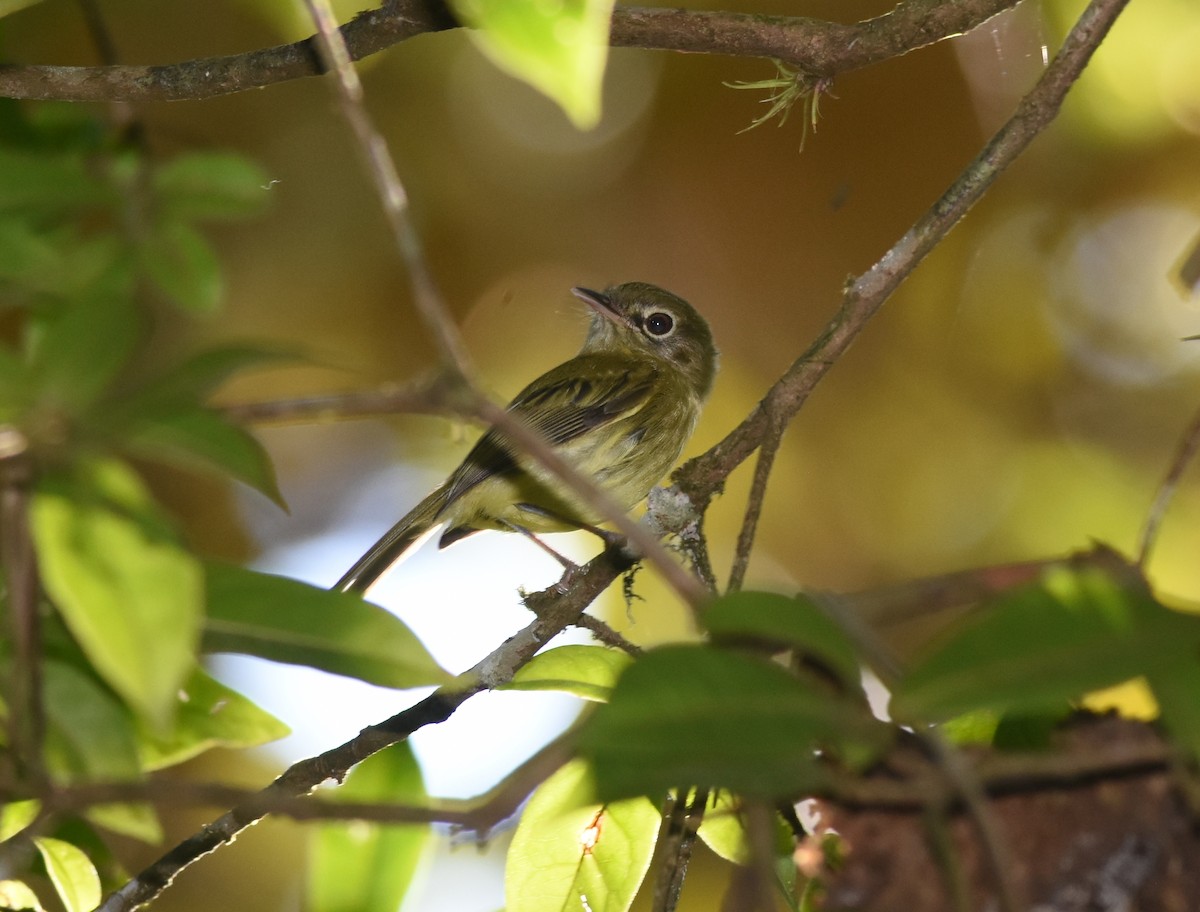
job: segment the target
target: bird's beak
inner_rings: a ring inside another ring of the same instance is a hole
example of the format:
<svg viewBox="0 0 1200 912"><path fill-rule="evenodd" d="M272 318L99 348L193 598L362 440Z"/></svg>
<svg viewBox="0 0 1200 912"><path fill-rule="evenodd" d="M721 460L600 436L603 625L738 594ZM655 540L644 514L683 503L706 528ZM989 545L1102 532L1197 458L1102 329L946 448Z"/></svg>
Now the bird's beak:
<svg viewBox="0 0 1200 912"><path fill-rule="evenodd" d="M601 292L582 287L572 287L571 292L578 298L583 301L598 314L616 324L623 327L629 327L628 320L618 311L614 307L608 296Z"/></svg>

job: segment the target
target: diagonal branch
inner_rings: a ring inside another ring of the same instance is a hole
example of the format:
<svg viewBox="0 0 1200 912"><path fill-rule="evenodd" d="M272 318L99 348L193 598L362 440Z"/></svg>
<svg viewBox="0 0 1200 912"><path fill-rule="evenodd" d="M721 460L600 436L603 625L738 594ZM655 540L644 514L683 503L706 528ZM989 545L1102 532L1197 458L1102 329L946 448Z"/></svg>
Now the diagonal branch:
<svg viewBox="0 0 1200 912"><path fill-rule="evenodd" d="M612 43L617 46L751 57L783 59L807 72L828 76L876 63L972 30L1020 0L908 0L884 16L851 25L797 17L779 17L742 13L657 9L617 8L612 17ZM157 66L100 66L0 65L0 97L49 100L145 102L211 98L321 74L323 70L313 37L299 42L232 55L204 58ZM421 34L459 27L440 0L387 0L378 8L361 13L340 29L351 60L362 59Z"/></svg>
<svg viewBox="0 0 1200 912"><path fill-rule="evenodd" d="M584 610L628 565L627 559L612 551L606 551L582 568L572 568L554 585L525 599L537 618L501 645L455 681L381 723L368 727L350 741L314 757L299 761L251 799L240 803L175 847L103 901L95 912L129 912L155 899L182 870L211 852L232 841L239 833L268 814L278 803L288 807L292 799L308 794L325 780L343 778L353 766L382 749L402 741L422 727L444 721L476 693L506 684L520 667L565 627L576 622Z"/></svg>
<svg viewBox="0 0 1200 912"><path fill-rule="evenodd" d="M363 89L346 43L327 0L304 0L318 29L316 41L321 63L331 71L341 114L352 132L365 167L373 182L397 248L406 266L417 309L439 348L443 366L457 378L471 378L470 362L462 338L450 317L428 266L422 243L412 219L408 197L384 140L375 127L363 103Z"/></svg>
<svg viewBox="0 0 1200 912"><path fill-rule="evenodd" d="M726 477L766 440L772 428L785 426L798 412L814 388L901 283L982 197L994 181L1055 118L1069 89L1078 78L1128 0L1093 0L1082 14L1033 89L1023 97L1014 114L938 201L869 270L847 284L841 307L823 332L780 378L745 420L713 448L682 466L673 476L681 490L690 496L697 511L701 511L721 487Z"/></svg>

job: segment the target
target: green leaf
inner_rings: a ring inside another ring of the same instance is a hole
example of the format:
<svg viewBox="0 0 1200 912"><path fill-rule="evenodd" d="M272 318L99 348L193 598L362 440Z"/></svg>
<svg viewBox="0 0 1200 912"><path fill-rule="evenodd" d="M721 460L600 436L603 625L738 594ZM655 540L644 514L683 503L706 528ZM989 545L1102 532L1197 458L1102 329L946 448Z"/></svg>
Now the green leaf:
<svg viewBox="0 0 1200 912"><path fill-rule="evenodd" d="M119 259L119 244L116 237L110 234L100 234L83 238L72 227L53 230L35 230L27 219L17 216L0 217L0 282L13 289L36 295L48 295L66 298L84 296ZM36 303L36 297L27 303Z"/></svg>
<svg viewBox="0 0 1200 912"><path fill-rule="evenodd" d="M242 695L217 681L197 667L180 694L180 703L173 728L164 734L143 728L139 747L141 762L146 769L159 769L181 763L213 747L241 749L260 745L286 736L290 730L286 725Z"/></svg>
<svg viewBox="0 0 1200 912"><path fill-rule="evenodd" d="M0 345L0 422L14 422L17 418L28 406L31 399L31 379L28 371L21 359L8 349Z"/></svg>
<svg viewBox="0 0 1200 912"><path fill-rule="evenodd" d="M117 201L116 191L106 179L93 173L85 156L79 153L55 153L0 147L0 212L18 210L36 212L40 219L61 212L78 211L97 204L110 205Z"/></svg>
<svg viewBox="0 0 1200 912"><path fill-rule="evenodd" d="M93 677L61 661L47 659L43 666L45 711L48 725L47 740L47 756L56 779L67 782L82 781L120 781L140 778L141 768L138 758L133 721L125 707Z"/></svg>
<svg viewBox="0 0 1200 912"><path fill-rule="evenodd" d="M956 745L978 744L985 745L991 744L999 725L1001 716L993 710L975 710L947 720L940 726L941 733L952 743Z"/></svg>
<svg viewBox="0 0 1200 912"><path fill-rule="evenodd" d="M76 846L64 841L48 837L35 837L34 842L41 855L51 881L68 912L89 912L99 904L101 897L100 880L95 868L85 853Z"/></svg>
<svg viewBox="0 0 1200 912"><path fill-rule="evenodd" d="M146 518L153 505L137 477L120 463L112 460L94 464L93 476L84 483L47 477L38 484L31 505L31 525L44 586L59 612L100 676L136 711L155 727L167 727L176 709L178 688L192 671L203 606L203 574L198 561L163 532L162 524Z"/></svg>
<svg viewBox="0 0 1200 912"><path fill-rule="evenodd" d="M1038 713L1083 693L1129 680L1160 661L1163 650L1171 647L1173 637L1166 621L1169 613L1154 601L1142 581L1131 574L1090 565L1079 567L1058 566L1048 571L1039 582L1006 593L981 610L939 648L909 671L894 689L889 711L898 720L934 721L984 709Z"/></svg>
<svg viewBox="0 0 1200 912"><path fill-rule="evenodd" d="M593 761L601 798L658 793L679 785L728 788L742 795L768 798L797 793L824 780L818 748L827 760L835 755L851 765L867 762L884 742L888 729L869 715L862 703L819 691L772 662L703 646L679 645L648 651L621 676L608 704L599 708L581 734L580 750Z"/></svg>
<svg viewBox="0 0 1200 912"><path fill-rule="evenodd" d="M716 790L709 795L704 816L696 835L718 856L734 864L747 865L752 861L752 849L748 834L740 813L741 801L727 790ZM795 871L795 864L792 856L795 846L791 829L777 812L772 818L775 838L774 853L777 858L787 859Z"/></svg>
<svg viewBox="0 0 1200 912"><path fill-rule="evenodd" d="M457 17L472 30L471 37L497 66L524 81L556 102L580 129L592 128L600 118L602 83L608 48L608 39L613 0L561 0L552 3L545 0L449 0Z"/></svg>
<svg viewBox="0 0 1200 912"><path fill-rule="evenodd" d="M505 871L506 912L561 912L565 909L590 909L594 912L623 912L629 908L649 867L659 827L659 815L655 806L645 798L637 797L604 805L597 803L589 769L585 762L576 759L560 769L536 790L521 818L508 853Z"/></svg>
<svg viewBox="0 0 1200 912"><path fill-rule="evenodd" d="M219 261L208 242L199 231L184 222L172 221L160 225L144 240L139 249L139 257L142 268L155 285L174 303L184 309L196 313L205 314L215 312L220 305L224 290Z"/></svg>
<svg viewBox="0 0 1200 912"><path fill-rule="evenodd" d="M1195 756L1200 756L1200 645L1200 617L1183 612L1169 612L1166 621L1170 635L1170 648L1164 650L1144 668L1144 674L1158 704L1162 720L1174 738Z"/></svg>
<svg viewBox="0 0 1200 912"><path fill-rule="evenodd" d="M69 300L63 308L43 323L37 335L32 354L32 368L40 398L78 415L109 387L118 373L127 363L142 333L142 322L134 304L129 283L120 270L111 270L84 294Z"/></svg>
<svg viewBox="0 0 1200 912"><path fill-rule="evenodd" d="M235 374L297 357L296 352L284 349L242 345L215 348L199 352L159 376L129 397L136 403L129 413L135 417L142 413L156 416L164 410L171 411L183 406L201 405L207 397Z"/></svg>
<svg viewBox="0 0 1200 912"><path fill-rule="evenodd" d="M400 905L424 857L431 831L428 825L374 825L360 822L319 825L312 834L306 909L310 912L394 912ZM403 742L370 757L355 767L337 793L339 799L348 801L404 803L422 807L428 802L421 774L408 742Z"/></svg>
<svg viewBox="0 0 1200 912"><path fill-rule="evenodd" d="M0 808L0 842L6 841L34 822L40 810L40 801L31 799L7 803Z"/></svg>
<svg viewBox="0 0 1200 912"><path fill-rule="evenodd" d="M824 664L846 685L858 689L861 670L855 647L837 624L813 602L805 597L793 598L772 593L744 591L723 596L712 603L704 615L705 624L715 639L753 639L795 648Z"/></svg>
<svg viewBox="0 0 1200 912"><path fill-rule="evenodd" d="M516 673L511 682L502 689L537 691L560 691L570 693L587 700L606 702L620 675L633 661L629 655L619 650L606 647L589 645L567 645L548 650L536 656Z"/></svg>
<svg viewBox="0 0 1200 912"><path fill-rule="evenodd" d="M12 216L0 219L0 279L17 282L22 285L39 285L34 277L55 273L62 262L57 250L42 232L35 231L26 219Z"/></svg>
<svg viewBox="0 0 1200 912"><path fill-rule="evenodd" d="M222 152L194 152L177 157L156 169L151 180L159 206L170 220L175 221L245 218L263 211L269 198L269 179L261 168L243 156Z"/></svg>
<svg viewBox="0 0 1200 912"><path fill-rule="evenodd" d="M331 591L293 580L236 567L212 563L207 566L209 609L204 635L204 649L208 652L231 652L252 655L276 661L307 666L393 688L406 688L447 683L454 677L440 667L408 627L385 610L351 594Z"/></svg>
<svg viewBox="0 0 1200 912"><path fill-rule="evenodd" d="M751 863L752 853L748 835L740 815L740 804L731 793L725 790L714 790L709 796L704 816L696 835L719 857L736 864L745 865Z"/></svg>
<svg viewBox="0 0 1200 912"><path fill-rule="evenodd" d="M84 815L90 822L111 832L152 845L162 843L164 834L161 824L152 806L144 803L112 803L114 804L94 805L85 811Z"/></svg>
<svg viewBox="0 0 1200 912"><path fill-rule="evenodd" d="M213 410L194 406L181 406L178 410L145 417L128 428L120 442L123 450L143 458L185 468L226 474L252 487L286 509L269 456L257 439Z"/></svg>
<svg viewBox="0 0 1200 912"><path fill-rule="evenodd" d="M43 912L43 908L35 893L23 882L15 880L0 880L0 908L7 910L33 910L33 912Z"/></svg>

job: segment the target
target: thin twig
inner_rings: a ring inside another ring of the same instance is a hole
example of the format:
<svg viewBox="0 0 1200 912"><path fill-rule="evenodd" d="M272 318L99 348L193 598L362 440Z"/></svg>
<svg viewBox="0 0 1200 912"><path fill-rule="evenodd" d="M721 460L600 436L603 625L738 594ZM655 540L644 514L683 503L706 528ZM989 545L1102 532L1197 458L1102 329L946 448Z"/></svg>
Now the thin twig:
<svg viewBox="0 0 1200 912"><path fill-rule="evenodd" d="M42 749L45 726L42 693L41 630L38 612L38 571L29 522L30 492L32 469L27 440L17 428L6 425L0 428L0 566L7 589L8 625L13 647L6 698L10 742L22 775L38 784L43 778Z"/></svg>
<svg viewBox="0 0 1200 912"><path fill-rule="evenodd" d="M909 0L883 16L852 25L795 17L772 17L757 14L617 7L612 18L613 45L748 57L784 59L803 70L828 76L877 63L972 30L1020 0ZM143 102L210 98L321 74L311 38L291 44L232 55L191 60L168 65L80 67L37 65L0 65L0 97L50 100ZM340 28L351 59L359 60L420 34L458 27L443 4L421 0L387 0L377 9L365 11Z"/></svg>
<svg viewBox="0 0 1200 912"><path fill-rule="evenodd" d="M263 813L306 821L358 821L386 824L447 824L484 835L514 814L531 792L570 758L578 726L574 726L537 751L485 794L468 799L431 799L428 804L414 805L392 802L340 802L317 796L276 794L265 796L264 792L212 783L192 782L166 778L139 782L87 783L32 791L26 788L0 789L6 800L38 799L42 806L41 816L82 811L93 806L116 803L147 802L157 806L225 807L258 805Z"/></svg>
<svg viewBox="0 0 1200 912"><path fill-rule="evenodd" d="M755 536L765 499L766 489L772 467L782 439L782 430L772 428L759 447L753 480L749 494L728 583L727 590L733 592L741 589L748 566Z"/></svg>
<svg viewBox="0 0 1200 912"><path fill-rule="evenodd" d="M576 621L575 626L588 630L598 641L607 646L621 650L630 655L636 657L642 654L642 648L630 641L604 621L592 615L585 613Z"/></svg>
<svg viewBox="0 0 1200 912"><path fill-rule="evenodd" d="M1091 738L1082 746L1065 751L1015 752L994 752L970 759L973 775L989 797L998 797L1087 787L1096 783L1172 773L1179 749L1165 742L1160 734L1144 723L1114 717L1094 720L1105 736ZM933 805L954 809L961 803L943 774L935 766L900 777L889 775L866 777L835 772L811 795L855 811L921 811Z"/></svg>
<svg viewBox="0 0 1200 912"><path fill-rule="evenodd" d="M304 0L317 29L317 46L324 65L334 74L340 111L351 129L364 163L374 183L396 245L407 268L418 311L438 346L445 366L463 378L472 378L470 361L464 344L443 302L429 269L420 238L410 216L408 197L383 138L374 126L363 102L363 90L344 37L339 29L328 0Z"/></svg>
<svg viewBox="0 0 1200 912"><path fill-rule="evenodd" d="M469 416L451 410L435 383L412 385L387 384L374 389L342 393L233 404L221 407L220 411L234 422L250 424L281 424L307 422L322 422L380 416L404 413L408 414Z"/></svg>
<svg viewBox="0 0 1200 912"><path fill-rule="evenodd" d="M448 414L475 419L497 426L516 442L522 450L562 482L585 503L613 524L628 537L639 553L656 566L669 584L691 605L696 606L707 595L702 587L671 557L658 538L643 524L634 520L596 483L559 456L551 444L510 412L469 391L457 389L443 377L431 383L408 387L392 387L363 392L227 406L221 411L235 420L254 422L282 422L357 417L393 412L408 412L426 414Z"/></svg>
<svg viewBox="0 0 1200 912"><path fill-rule="evenodd" d="M1149 510L1141 536L1138 550L1137 565L1144 568L1149 559L1166 513L1187 468L1200 450L1200 412L1199 410L1180 439L1175 455L1165 476L1160 484L1153 502Z"/></svg>

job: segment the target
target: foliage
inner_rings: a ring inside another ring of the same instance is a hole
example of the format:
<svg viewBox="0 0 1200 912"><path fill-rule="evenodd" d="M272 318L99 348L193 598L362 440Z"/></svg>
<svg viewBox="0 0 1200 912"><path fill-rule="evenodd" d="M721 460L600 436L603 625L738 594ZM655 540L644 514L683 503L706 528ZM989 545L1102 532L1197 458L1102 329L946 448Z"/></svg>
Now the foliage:
<svg viewBox="0 0 1200 912"><path fill-rule="evenodd" d="M462 21L472 27L472 35L483 51L500 66L556 101L579 128L593 127L600 118L601 90L608 49L609 22L614 4L613 0L567 0L557 3L547 3L536 0L451 0L450 4Z"/></svg>
<svg viewBox="0 0 1200 912"><path fill-rule="evenodd" d="M142 366L149 315L160 302L194 314L213 310L222 295L216 256L196 226L214 220L249 217L263 208L267 182L259 167L227 153L192 153L160 162L116 137L85 113L57 105L21 109L7 101L0 108L8 128L0 138L0 300L16 318L17 333L0 350L0 421L10 442L5 469L31 479L25 515L42 586L41 603L16 604L14 580L30 567L5 564L8 627L29 625L31 612L41 615L40 706L4 704L9 723L40 717L45 741L19 764L44 771L57 786L142 781L147 773L180 763L213 746L249 748L287 733L285 725L202 671L197 662L205 652L234 651L310 666L396 688L450 680L406 627L383 610L352 597L237 568L207 565L193 553L130 460L158 462L244 482L282 504L269 461L258 441L205 402L233 374L280 360L282 352L248 346L204 351L151 374ZM30 840L59 899L71 911L93 909L100 897L99 869L108 863L98 828L154 842L162 835L151 807L137 803L84 805L75 819L42 818L36 802L17 802L24 788L9 789L7 810L25 809L6 837ZM31 672L6 636L0 655L5 680ZM11 903L29 903L28 887L9 880L5 889Z"/></svg>
<svg viewBox="0 0 1200 912"><path fill-rule="evenodd" d="M205 559L190 547L142 469L150 461L243 483L283 506L272 465L258 441L208 401L226 379L289 357L267 346L204 350L160 370L147 364L147 326L165 308L190 318L215 312L224 294L219 263L204 226L258 214L269 182L259 168L236 154L205 152L160 159L70 106L0 107L0 298L13 327L0 349L0 427L5 448L6 535L28 532L37 564L5 552L6 639L0 645L6 782L0 837L24 850L25 866L0 883L0 906L42 909L52 892L69 912L91 909L120 878L112 834L153 842L163 837L154 809L136 790L150 775L216 747L247 749L286 734L285 724L203 672L204 655L233 652L351 677L381 687L469 686L441 668L415 634L385 610L352 596ZM1144 679L1177 748L1200 758L1200 618L1166 603L1131 562L1099 545L1088 554L1045 562L1032 578L993 588L909 662L892 661L840 600L805 593L733 592L711 600L698 615L700 642L662 645L632 654L597 645L548 647L515 673L506 691L561 691L592 704L571 741L571 757L551 774L539 773L507 854L506 887L509 912L582 907L623 912L641 892L660 838L662 799L705 806L699 837L731 865L754 863L752 811L766 811L774 884L791 909L810 908L821 877L796 865L797 834L778 809L808 795L833 793L885 763L898 744L919 743L931 732L1001 751L1048 747L1056 722L1098 688ZM560 3L453 0L489 56L559 102L578 125L597 121L611 3L601 0ZM314 824L308 866L309 909L394 910L410 891L429 840L429 827L359 821ZM336 793L351 815L393 804L436 810L408 743L361 761ZM763 123L803 99L814 127L821 83L779 64L776 79L736 86L772 90ZM115 782L129 787L130 800L70 803L71 789ZM863 681L867 672L888 683L888 719L872 713Z"/></svg>

